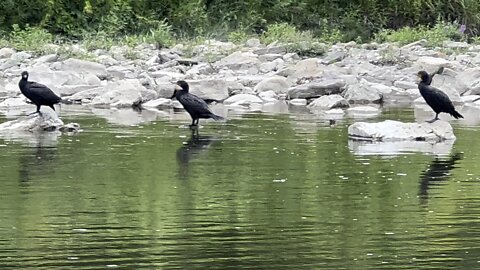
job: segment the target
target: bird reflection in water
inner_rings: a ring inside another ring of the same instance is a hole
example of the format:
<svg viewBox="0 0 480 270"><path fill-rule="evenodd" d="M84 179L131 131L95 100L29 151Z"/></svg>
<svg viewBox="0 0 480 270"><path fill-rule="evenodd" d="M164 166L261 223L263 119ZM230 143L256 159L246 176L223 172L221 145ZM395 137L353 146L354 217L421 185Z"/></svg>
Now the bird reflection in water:
<svg viewBox="0 0 480 270"><path fill-rule="evenodd" d="M19 177L22 184L28 184L29 181L34 180L38 178L42 178L52 173L55 167L52 163L55 159L57 155L57 147L48 147L40 145L29 149L33 150L24 153L20 156L19 163Z"/></svg>
<svg viewBox="0 0 480 270"><path fill-rule="evenodd" d="M191 161L197 158L202 153L206 152L212 144L217 140L212 136L203 136L198 134L198 129L191 129L191 135L188 141L184 142L182 146L177 150L176 154L177 162L179 170L179 178L184 180L188 179L189 175L189 166Z"/></svg>
<svg viewBox="0 0 480 270"><path fill-rule="evenodd" d="M428 193L430 188L434 186L440 185L449 179L451 175L451 170L455 168L456 163L464 157L461 153L455 153L447 160L436 158L429 164L428 168L421 173L420 181L419 194L422 203L426 203L429 197Z"/></svg>

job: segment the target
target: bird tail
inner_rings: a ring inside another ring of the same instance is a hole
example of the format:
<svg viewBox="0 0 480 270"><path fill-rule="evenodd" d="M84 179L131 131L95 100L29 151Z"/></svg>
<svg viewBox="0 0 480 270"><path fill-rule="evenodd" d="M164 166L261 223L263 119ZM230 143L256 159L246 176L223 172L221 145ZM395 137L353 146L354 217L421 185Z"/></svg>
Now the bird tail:
<svg viewBox="0 0 480 270"><path fill-rule="evenodd" d="M464 118L458 111L454 110L451 114L455 119L462 118Z"/></svg>
<svg viewBox="0 0 480 270"><path fill-rule="evenodd" d="M223 117L212 113L211 117L213 117L211 118L217 121L224 120L226 119Z"/></svg>

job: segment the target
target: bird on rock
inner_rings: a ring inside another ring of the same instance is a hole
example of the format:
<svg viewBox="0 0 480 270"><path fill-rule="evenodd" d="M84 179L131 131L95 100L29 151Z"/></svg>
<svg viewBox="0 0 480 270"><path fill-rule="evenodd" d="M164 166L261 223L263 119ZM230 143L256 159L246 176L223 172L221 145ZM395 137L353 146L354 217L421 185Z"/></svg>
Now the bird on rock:
<svg viewBox="0 0 480 270"><path fill-rule="evenodd" d="M37 110L31 114L37 113L42 116L40 109L42 105L47 106L55 110L53 105L59 103L62 99L54 93L51 89L44 85L36 82L28 81L29 74L26 70L21 73L22 78L19 82L19 86L21 93L37 106Z"/></svg>
<svg viewBox="0 0 480 270"><path fill-rule="evenodd" d="M191 127L197 126L200 118L206 119L211 118L215 120L223 120L224 118L213 113L212 113L207 104L203 99L193 94L189 93L189 84L185 81L181 80L176 83L174 92L171 98L172 99L175 97L182 105L192 118L192 122Z"/></svg>
<svg viewBox="0 0 480 270"><path fill-rule="evenodd" d="M430 75L425 71L419 71L417 75L420 79L418 86L420 93L425 100L427 104L431 107L436 114L435 118L427 122L432 123L439 119L438 116L441 112L447 113L457 119L463 117L455 108L452 102L446 94L437 88L430 85L432 80Z"/></svg>

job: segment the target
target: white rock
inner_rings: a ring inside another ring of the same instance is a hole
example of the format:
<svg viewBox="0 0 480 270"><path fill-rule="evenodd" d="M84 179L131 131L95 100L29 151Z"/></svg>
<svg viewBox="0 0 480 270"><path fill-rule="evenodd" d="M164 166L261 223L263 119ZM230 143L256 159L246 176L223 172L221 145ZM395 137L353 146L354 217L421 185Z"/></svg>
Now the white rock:
<svg viewBox="0 0 480 270"><path fill-rule="evenodd" d="M257 38L252 38L248 39L245 43L246 46L251 48L260 47L261 45L261 43L259 39Z"/></svg>
<svg viewBox="0 0 480 270"><path fill-rule="evenodd" d="M36 114L10 121L0 124L0 132L7 131L57 131L64 125L63 121L59 118L55 112L49 108L41 108L42 115Z"/></svg>
<svg viewBox="0 0 480 270"><path fill-rule="evenodd" d="M249 52L243 52L237 51L224 58L220 60L215 63L215 66L219 68L225 67L231 70L237 71L240 70L246 70L253 67L257 67L260 63L256 54Z"/></svg>
<svg viewBox="0 0 480 270"><path fill-rule="evenodd" d="M70 58L60 63L60 65L56 67L58 70L67 71L78 73L84 72L85 73L91 73L95 75L100 78L106 78L108 74L106 67L104 65L97 63L78 59Z"/></svg>
<svg viewBox="0 0 480 270"><path fill-rule="evenodd" d="M462 72L458 73L457 78L456 76L457 84L457 88L458 92L462 93L462 94L470 90L470 94L480 94L480 67L476 67L474 68L467 69Z"/></svg>
<svg viewBox="0 0 480 270"><path fill-rule="evenodd" d="M409 81L405 81L399 80L397 81L395 81L394 84L395 87L401 88L406 90L407 89L413 89L418 87L418 84L414 82Z"/></svg>
<svg viewBox="0 0 480 270"><path fill-rule="evenodd" d="M1 48L0 51L0 59L6 58L10 58L15 52L16 51L10 48Z"/></svg>
<svg viewBox="0 0 480 270"><path fill-rule="evenodd" d="M316 99L308 105L308 108L312 110L317 109L325 109L342 108L349 107L349 103L341 96L337 94L332 94L334 95L328 95L320 96L322 97Z"/></svg>
<svg viewBox="0 0 480 270"><path fill-rule="evenodd" d="M202 98L206 99L210 99L223 100L229 96L228 89L228 85L226 81L222 79L206 79L202 80L191 80L187 81L190 86L190 92Z"/></svg>
<svg viewBox="0 0 480 270"><path fill-rule="evenodd" d="M318 59L314 58L308 58L310 59L305 59L300 61L295 64L295 66L289 69L288 79L291 81L296 81L302 78L315 78L320 77L322 76L325 69L325 67L320 65Z"/></svg>
<svg viewBox="0 0 480 270"><path fill-rule="evenodd" d="M102 64L108 66L113 66L118 64L119 62L115 59L110 56L106 55L101 55L97 57L97 61Z"/></svg>
<svg viewBox="0 0 480 270"><path fill-rule="evenodd" d="M172 101L171 99L163 98L157 98L159 99L151 100L142 104L142 107L151 108L169 108L173 106Z"/></svg>
<svg viewBox="0 0 480 270"><path fill-rule="evenodd" d="M424 70L428 72L429 73L436 71L441 67L452 67L452 63L449 61L445 59L441 58L427 56L423 56L418 59L414 66L416 69L420 70Z"/></svg>
<svg viewBox="0 0 480 270"><path fill-rule="evenodd" d="M297 99L292 99L287 102L290 104L296 106L306 106L307 104L307 99L295 98Z"/></svg>
<svg viewBox="0 0 480 270"><path fill-rule="evenodd" d="M222 102L226 105L234 105L232 106L241 105L245 105L247 106L255 103L262 104L263 102L263 100L258 97L254 95L248 94L239 94L230 97L223 101L225 102Z"/></svg>
<svg viewBox="0 0 480 270"><path fill-rule="evenodd" d="M455 140L448 140L434 143L425 141L397 141L377 142L353 140L348 140L348 146L351 151L356 155L376 155L374 156L383 155L388 156L401 155L405 155L405 152L419 152L428 154L441 155L446 155L450 154L452 148Z"/></svg>
<svg viewBox="0 0 480 270"><path fill-rule="evenodd" d="M50 63L54 62L58 60L58 55L56 54L48 54L40 57L35 60L36 64Z"/></svg>
<svg viewBox="0 0 480 270"><path fill-rule="evenodd" d="M303 98L313 98L325 95L336 94L341 93L345 85L345 81L340 79L332 79L328 80L316 81L309 83L290 88L288 91L288 99Z"/></svg>
<svg viewBox="0 0 480 270"><path fill-rule="evenodd" d="M368 103L376 103L380 102L382 98L382 94L378 92L376 88L371 86L372 84L363 79L357 84L349 85L346 91L344 96L346 100L347 100L351 103L363 104Z"/></svg>
<svg viewBox="0 0 480 270"><path fill-rule="evenodd" d="M268 91L260 92L258 96L263 100L267 102L274 102L278 101L279 97L278 96L274 91L270 90Z"/></svg>
<svg viewBox="0 0 480 270"><path fill-rule="evenodd" d="M475 102L480 100L480 95L469 95L465 96L461 96L462 101L466 103L470 103Z"/></svg>
<svg viewBox="0 0 480 270"><path fill-rule="evenodd" d="M452 126L447 122L439 120L432 123L423 122L421 123L405 123L397 121L388 120L376 123L357 122L348 127L348 133L350 138L362 140L377 141L396 141L400 140L419 141L436 141L451 140L455 139Z"/></svg>
<svg viewBox="0 0 480 270"><path fill-rule="evenodd" d="M142 102L142 98L141 91L146 90L144 86L142 86L138 80L134 79L129 79L127 80L117 81L108 83L108 85L104 88L108 91L96 97L92 100L92 105L96 107L116 107L120 108L125 107L129 107L140 104Z"/></svg>
<svg viewBox="0 0 480 270"><path fill-rule="evenodd" d="M378 108L370 106L357 106L355 107L354 107L347 109L347 113L352 117L357 118L365 118L378 116L381 112Z"/></svg>
<svg viewBox="0 0 480 270"><path fill-rule="evenodd" d="M17 52L12 55L11 54L11 59L14 60L22 61L28 59L29 59L33 56L29 53L25 52L21 51L22 52Z"/></svg>
<svg viewBox="0 0 480 270"><path fill-rule="evenodd" d="M21 97L8 98L1 102L0 103L0 107L3 108L12 108L17 107L32 106L33 109L34 107L34 106L30 104L27 103L25 97L21 96Z"/></svg>
<svg viewBox="0 0 480 270"><path fill-rule="evenodd" d="M266 78L257 84L254 88L255 92L260 93L260 92L269 91L273 91L277 93L287 93L289 86L289 85L286 78L284 77L275 75L275 76L270 77Z"/></svg>
<svg viewBox="0 0 480 270"><path fill-rule="evenodd" d="M158 55L155 55L152 57L147 61L144 63L148 66L151 66L156 65L160 63L160 59Z"/></svg>

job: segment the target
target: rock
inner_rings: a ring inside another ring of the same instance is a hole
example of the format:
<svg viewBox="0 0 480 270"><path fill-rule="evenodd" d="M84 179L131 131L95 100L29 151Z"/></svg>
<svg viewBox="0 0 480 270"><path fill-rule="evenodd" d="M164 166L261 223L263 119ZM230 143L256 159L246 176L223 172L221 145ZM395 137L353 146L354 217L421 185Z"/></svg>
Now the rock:
<svg viewBox="0 0 480 270"><path fill-rule="evenodd" d="M0 108L11 108L28 106L32 106L32 110L33 112L34 105L28 104L25 97L21 96L21 97L8 98L1 102L0 103Z"/></svg>
<svg viewBox="0 0 480 270"><path fill-rule="evenodd" d="M70 58L60 63L60 65L56 67L57 70L68 71L78 73L91 73L95 75L101 79L105 79L107 77L108 73L106 68L104 65L97 63L78 59Z"/></svg>
<svg viewBox="0 0 480 270"><path fill-rule="evenodd" d="M425 141L399 141L377 142L353 140L348 140L348 148L356 155L372 155L377 156L382 155L390 157L396 155L400 155L404 156L406 152L421 152L421 153L445 156L450 154L455 140L449 140L433 143Z"/></svg>
<svg viewBox="0 0 480 270"><path fill-rule="evenodd" d="M285 47L281 45L274 45L270 46L270 45L265 48L260 48L253 51L253 53L258 54L256 55L274 54L283 54L287 51Z"/></svg>
<svg viewBox="0 0 480 270"><path fill-rule="evenodd" d="M347 100L351 103L361 104L372 103L379 103L382 99L382 94L377 90L369 83L365 80L362 79L359 83L348 86L344 96L346 100Z"/></svg>
<svg viewBox="0 0 480 270"><path fill-rule="evenodd" d="M11 59L5 59L7 60L0 64L0 71L3 70L5 70L13 67L21 65L19 60Z"/></svg>
<svg viewBox="0 0 480 270"><path fill-rule="evenodd" d="M151 100L142 104L142 107L149 108L158 108L160 109L165 108L169 108L173 107L172 101L171 99L163 98L157 98L159 99Z"/></svg>
<svg viewBox="0 0 480 270"><path fill-rule="evenodd" d="M289 80L295 82L300 79L303 78L316 78L322 76L325 68L319 65L318 60L315 58L308 58L310 59L306 59L302 60L295 64L295 66L287 71Z"/></svg>
<svg viewBox="0 0 480 270"><path fill-rule="evenodd" d="M67 100L75 102L83 102L81 103L89 102L97 96L101 94L102 93L104 93L105 89L104 87L96 87L90 89L78 92L72 95L65 98Z"/></svg>
<svg viewBox="0 0 480 270"><path fill-rule="evenodd" d="M273 91L276 93L287 93L289 86L289 85L286 78L284 77L275 75L275 76L270 77L266 78L257 84L254 88L255 92L260 93L266 91Z"/></svg>
<svg viewBox="0 0 480 270"><path fill-rule="evenodd" d="M325 109L344 108L349 107L349 103L341 96L337 94L332 94L334 95L328 95L320 96L322 97L316 99L307 106L308 108L312 110L317 109Z"/></svg>
<svg viewBox="0 0 480 270"><path fill-rule="evenodd" d="M470 103L475 102L480 100L480 95L469 95L465 96L461 96L462 102L466 103Z"/></svg>
<svg viewBox="0 0 480 270"><path fill-rule="evenodd" d="M100 55L99 57L98 55L97 61L101 64L108 66L112 66L120 64L119 63L118 61L110 56L106 55Z"/></svg>
<svg viewBox="0 0 480 270"><path fill-rule="evenodd" d="M296 99L292 99L287 102L291 105L298 106L306 106L307 104L307 99L303 99L297 98Z"/></svg>
<svg viewBox="0 0 480 270"><path fill-rule="evenodd" d="M344 59L347 55L345 52L341 51L332 51L334 52L329 52L321 61L323 64L328 65L338 62Z"/></svg>
<svg viewBox="0 0 480 270"><path fill-rule="evenodd" d="M181 58L177 59L178 64L188 66L198 65L198 61L192 59L186 58Z"/></svg>
<svg viewBox="0 0 480 270"><path fill-rule="evenodd" d="M414 66L418 71L423 70L428 71L426 72L430 73L437 71L440 67L452 67L452 63L449 61L445 59L441 58L427 56L423 56L418 59Z"/></svg>
<svg viewBox="0 0 480 270"><path fill-rule="evenodd" d="M345 81L338 79L330 79L332 80L317 81L297 86L289 89L287 97L288 99L305 98L315 98L320 96L333 94L337 94L341 93L345 85Z"/></svg>
<svg viewBox="0 0 480 270"><path fill-rule="evenodd" d="M12 60L23 61L31 58L32 56L31 54L23 51L19 52L17 52L10 56L12 57L10 57Z"/></svg>
<svg viewBox="0 0 480 270"><path fill-rule="evenodd" d="M442 74L440 75L435 75L435 76L431 84L432 86L437 88L439 89L449 96L450 100L455 104L461 104L463 103L459 93L457 90L457 82L456 78L447 74Z"/></svg>
<svg viewBox="0 0 480 270"><path fill-rule="evenodd" d="M6 58L10 58L15 52L16 51L10 48L1 48L0 51L0 59Z"/></svg>
<svg viewBox="0 0 480 270"><path fill-rule="evenodd" d="M447 48L456 49L467 49L471 46L468 43L464 42L457 42L449 40L445 40L443 43L443 46Z"/></svg>
<svg viewBox="0 0 480 270"><path fill-rule="evenodd" d="M62 132L73 133L79 132L81 129L80 130L80 125L77 123L69 123L64 125L58 129Z"/></svg>
<svg viewBox="0 0 480 270"><path fill-rule="evenodd" d="M37 64L51 63L57 61L58 59L58 55L56 54L46 54L48 55L44 55L36 59L35 62Z"/></svg>
<svg viewBox="0 0 480 270"><path fill-rule="evenodd" d="M135 79L128 79L126 80L112 82L108 83L105 87L107 91L98 96L93 99L91 104L96 107L118 107L116 108L130 107L138 105L143 101L141 93L142 91L146 91L145 87L140 84L139 80Z"/></svg>
<svg viewBox="0 0 480 270"><path fill-rule="evenodd" d="M264 102L260 98L254 95L248 94L237 94L239 95L235 95L228 98L222 102L226 105L245 105L247 106L256 103L261 104Z"/></svg>
<svg viewBox="0 0 480 270"><path fill-rule="evenodd" d="M470 93L468 94L480 94L480 67L474 67L476 68L471 68L467 69L462 72L458 73L457 78L456 76L457 82L457 91L461 93L462 94L468 92ZM435 75L434 80L436 77Z"/></svg>
<svg viewBox="0 0 480 270"><path fill-rule="evenodd" d="M261 55L257 58L261 61L264 62L269 62L273 61L277 59L281 59L284 57L280 54L264 54L266 55Z"/></svg>
<svg viewBox="0 0 480 270"><path fill-rule="evenodd" d="M157 55L152 56L154 57L151 57L151 58L144 63L148 66L152 66L156 65L160 63L160 57Z"/></svg>
<svg viewBox="0 0 480 270"><path fill-rule="evenodd" d="M48 70L42 71L38 71L32 70L30 73L30 80L43 84L47 86L51 89L57 94L61 96L66 96L74 94L78 92L83 91L90 88L95 88L101 85L100 79L93 74L89 73L76 73L61 71L52 71Z"/></svg>
<svg viewBox="0 0 480 270"><path fill-rule="evenodd" d="M357 122L348 127L348 134L350 138L359 140L378 141L398 141L402 140L415 141L430 141L437 142L445 140L454 140L455 138L452 127L448 122L439 120L432 123L423 122L421 123L405 123L397 121L388 120L376 123Z"/></svg>
<svg viewBox="0 0 480 270"><path fill-rule="evenodd" d="M205 79L203 80L189 80L188 82L190 86L190 92L202 98L207 99L223 100L229 96L228 91L228 86L226 81L221 79Z"/></svg>
<svg viewBox="0 0 480 270"><path fill-rule="evenodd" d="M42 115L36 114L10 121L0 124L0 132L7 131L57 131L64 125L63 121L59 118L55 112L49 108L41 108Z"/></svg>
<svg viewBox="0 0 480 270"><path fill-rule="evenodd" d="M260 72L264 73L268 73L273 71L277 71L283 68L284 64L284 62L280 57L279 59L275 59L274 61L263 63L260 64L259 68Z"/></svg>
<svg viewBox="0 0 480 270"><path fill-rule="evenodd" d="M274 102L278 101L278 95L272 90L268 90L270 91L264 91L260 93L259 92L259 96L263 101L268 102Z"/></svg>
<svg viewBox="0 0 480 270"><path fill-rule="evenodd" d="M259 39L257 38L252 38L248 39L245 43L245 46L252 48L260 47L261 45L261 43Z"/></svg>
<svg viewBox="0 0 480 270"><path fill-rule="evenodd" d="M347 109L347 113L352 116L355 117L371 117L379 115L381 111L378 108L370 106L355 106L357 107L352 107Z"/></svg>
<svg viewBox="0 0 480 270"><path fill-rule="evenodd" d="M215 65L216 67L221 68L225 67L231 70L235 71L244 70L248 70L252 68L257 68L260 63L257 57L257 55L250 52L243 52L237 51L222 59L216 62Z"/></svg>
<svg viewBox="0 0 480 270"><path fill-rule="evenodd" d="M393 85L396 87L401 88L406 90L409 89L414 89L418 87L418 84L414 82L408 81L399 80L395 81Z"/></svg>

